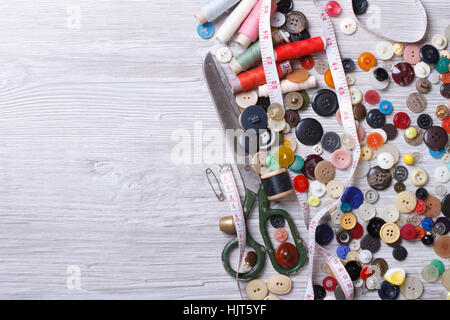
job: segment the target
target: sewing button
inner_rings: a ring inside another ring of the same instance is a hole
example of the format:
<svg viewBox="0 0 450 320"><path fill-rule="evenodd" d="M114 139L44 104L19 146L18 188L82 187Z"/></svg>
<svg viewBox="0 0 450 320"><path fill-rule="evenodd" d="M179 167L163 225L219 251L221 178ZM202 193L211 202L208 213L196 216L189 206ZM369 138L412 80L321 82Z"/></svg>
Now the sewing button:
<svg viewBox="0 0 450 320"><path fill-rule="evenodd" d="M284 99L284 103L288 109L294 110L298 110L302 107L303 103L303 97L300 93L296 92L291 92L286 95Z"/></svg>
<svg viewBox="0 0 450 320"><path fill-rule="evenodd" d="M356 218L353 214L349 213L345 213L341 218L340 224L343 229L346 230L350 230L354 228L356 224Z"/></svg>
<svg viewBox="0 0 450 320"><path fill-rule="evenodd" d="M398 193L395 199L395 205L399 212L404 213L408 213L413 212L416 206L416 201L417 201L413 193L412 193L408 191L405 191Z"/></svg>
<svg viewBox="0 0 450 320"><path fill-rule="evenodd" d="M351 86L355 84L356 82L356 77L352 74L346 74L346 79L348 86Z"/></svg>
<svg viewBox="0 0 450 320"><path fill-rule="evenodd" d="M353 111L355 120L361 121L365 119L366 115L366 109L364 105L362 104L358 104L353 107Z"/></svg>
<svg viewBox="0 0 450 320"><path fill-rule="evenodd" d="M400 287L400 291L403 297L408 300L415 300L420 298L420 297L423 293L424 288L422 283L420 279L414 277L408 276L407 276L404 282Z"/></svg>
<svg viewBox="0 0 450 320"><path fill-rule="evenodd" d="M434 222L429 218L424 218L422 221L421 225L423 229L429 231L433 228Z"/></svg>
<svg viewBox="0 0 450 320"><path fill-rule="evenodd" d="M251 267L254 267L256 265L257 261L257 256L256 252L252 251L248 251L244 259L245 263Z"/></svg>
<svg viewBox="0 0 450 320"><path fill-rule="evenodd" d="M434 176L438 182L443 183L447 183L450 179L450 172L447 168L446 166L440 166L434 169Z"/></svg>
<svg viewBox="0 0 450 320"><path fill-rule="evenodd" d="M405 47L403 55L403 59L408 63L414 65L420 62L421 61L420 50L421 50L418 46L414 44L410 44Z"/></svg>
<svg viewBox="0 0 450 320"><path fill-rule="evenodd" d="M367 179L368 183L373 189L378 190L383 190L389 187L391 183L392 179L392 175L391 175L390 171L383 169L378 166L373 166L370 170L367 176Z"/></svg>
<svg viewBox="0 0 450 320"><path fill-rule="evenodd" d="M291 135L287 133L284 133L283 138L284 139L281 143L281 146L284 146L289 148L293 151L295 152L297 147L297 145L296 138L295 138ZM286 126L289 127L288 123Z"/></svg>
<svg viewBox="0 0 450 320"><path fill-rule="evenodd" d="M352 105L356 105L360 104L363 98L362 92L358 88L352 87L349 90L350 94L350 98L351 98Z"/></svg>
<svg viewBox="0 0 450 320"><path fill-rule="evenodd" d="M416 81L416 87L417 91L423 94L424 94L428 93L431 89L431 84L429 80L427 79L421 78Z"/></svg>
<svg viewBox="0 0 450 320"><path fill-rule="evenodd" d="M382 277L387 271L389 267L388 268L388 264L385 259L381 258L377 258L372 261L372 266L375 266L379 268L380 272L379 276Z"/></svg>
<svg viewBox="0 0 450 320"><path fill-rule="evenodd" d="M376 253L379 249L381 245L380 240L377 238L370 235L365 235L361 241L361 249L366 250L366 249L372 252L372 253Z"/></svg>
<svg viewBox="0 0 450 320"><path fill-rule="evenodd" d="M304 167L302 171L305 176L310 180L315 180L314 171L317 164L321 161L323 161L323 159L321 156L312 154L310 155L309 155L305 158L305 162Z"/></svg>
<svg viewBox="0 0 450 320"><path fill-rule="evenodd" d="M233 57L233 54L229 47L222 47L217 50L216 55L215 55L217 60L222 63L229 63Z"/></svg>
<svg viewBox="0 0 450 320"><path fill-rule="evenodd" d="M349 244L349 248L353 251L358 251L360 248L360 240L358 239L352 239Z"/></svg>
<svg viewBox="0 0 450 320"><path fill-rule="evenodd" d="M326 294L325 289L320 285L313 285L314 299L315 300L323 300L325 298Z"/></svg>
<svg viewBox="0 0 450 320"><path fill-rule="evenodd" d="M307 178L305 176L301 175L297 175L294 179L293 181L294 189L298 192L303 193L307 191L309 187L309 183Z"/></svg>
<svg viewBox="0 0 450 320"><path fill-rule="evenodd" d="M440 184L439 184L435 186L434 190L436 194L436 195L443 196L447 193L447 189L444 185Z"/></svg>
<svg viewBox="0 0 450 320"><path fill-rule="evenodd" d="M332 153L331 156L331 161L334 166L338 169L345 169L351 164L352 158L350 152L344 149L338 149Z"/></svg>
<svg viewBox="0 0 450 320"><path fill-rule="evenodd" d="M378 289L378 293L379 297L383 300L395 300L397 299L400 292L399 286L393 285L387 281L383 281L381 284L380 289Z"/></svg>
<svg viewBox="0 0 450 320"><path fill-rule="evenodd" d="M436 65L435 64L435 69L438 73L443 74L448 73L449 71L449 65L450 61L449 58L441 56L438 61Z"/></svg>
<svg viewBox="0 0 450 320"><path fill-rule="evenodd" d="M345 268L347 271L352 281L357 281L355 280L359 279L362 268L359 262L355 261L350 261L345 264Z"/></svg>
<svg viewBox="0 0 450 320"><path fill-rule="evenodd" d="M386 152L392 155L394 159L394 164L398 163L398 162L400 158L400 153L397 147L391 144L385 143L387 144L382 145L380 148L376 149L376 155L382 153L382 152Z"/></svg>
<svg viewBox="0 0 450 320"><path fill-rule="evenodd" d="M281 167L276 160L276 157L275 152L272 152L268 154L266 158L266 164L269 169L273 171L275 171L281 169Z"/></svg>
<svg viewBox="0 0 450 320"><path fill-rule="evenodd" d="M275 240L279 242L283 242L287 240L288 236L288 233L286 229L284 228L277 228L276 230L275 228L273 235Z"/></svg>
<svg viewBox="0 0 450 320"><path fill-rule="evenodd" d="M415 76L413 67L408 63L404 62L400 62L400 63L395 64L392 70L392 77L395 82L399 85L404 86L408 85L413 81Z"/></svg>
<svg viewBox="0 0 450 320"><path fill-rule="evenodd" d="M280 0L277 4L277 10L282 13L285 14L292 10L294 6L294 4L292 0Z"/></svg>
<svg viewBox="0 0 450 320"><path fill-rule="evenodd" d="M426 210L426 205L425 201L421 200L417 200L416 208L415 208L414 212L417 214L423 214Z"/></svg>
<svg viewBox="0 0 450 320"><path fill-rule="evenodd" d="M289 125L291 127L296 127L298 124L300 120L300 117L297 111L293 110L287 110L285 113L284 118L288 126Z"/></svg>
<svg viewBox="0 0 450 320"><path fill-rule="evenodd" d="M433 244L434 240L434 238L433 234L426 234L421 240L424 245L429 245Z"/></svg>
<svg viewBox="0 0 450 320"><path fill-rule="evenodd" d="M279 274L275 274L275 275L270 276L267 283L267 287L270 292L280 295L288 294L291 290L292 286L292 282L290 278L287 276Z"/></svg>
<svg viewBox="0 0 450 320"><path fill-rule="evenodd" d="M347 255L345 259L345 263L346 263L350 261L358 261L359 259L359 251L351 250ZM344 265L344 262L343 263Z"/></svg>
<svg viewBox="0 0 450 320"><path fill-rule="evenodd" d="M375 67L369 70L369 81L372 87L379 90L383 90L387 88L389 84L389 76L387 72L384 68L378 67L379 68Z"/></svg>
<svg viewBox="0 0 450 320"><path fill-rule="evenodd" d="M338 198L343 194L344 190L344 185L339 181L336 180L332 180L328 182L326 187L326 191L329 196L333 198Z"/></svg>
<svg viewBox="0 0 450 320"><path fill-rule="evenodd" d="M440 88L440 92L442 96L443 97L447 99L450 99L450 83L443 83Z"/></svg>
<svg viewBox="0 0 450 320"><path fill-rule="evenodd" d="M375 48L377 58L381 60L389 60L393 57L394 53L393 47L391 43L387 41L379 41L376 46L376 50Z"/></svg>
<svg viewBox="0 0 450 320"><path fill-rule="evenodd" d="M270 172L270 169L267 167L266 160L268 154L264 151L259 151L253 156L252 161L252 167L254 171L261 175L264 175Z"/></svg>
<svg viewBox="0 0 450 320"><path fill-rule="evenodd" d="M286 78L290 81L296 83L301 83L305 81L309 78L309 74L307 70L303 68L298 68L296 69L295 69L291 72L287 74Z"/></svg>
<svg viewBox="0 0 450 320"><path fill-rule="evenodd" d="M350 204L346 202L341 202L340 208L342 212L343 211L345 213L347 213L351 211L351 209L352 209Z"/></svg>
<svg viewBox="0 0 450 320"><path fill-rule="evenodd" d="M444 235L440 235L436 240L433 245L434 250L436 254L442 258L450 258L450 236Z"/></svg>
<svg viewBox="0 0 450 320"><path fill-rule="evenodd" d="M286 14L286 21L284 25L284 29L291 34L298 34L303 31L307 28L307 20L303 13L302 13L298 11L290 11L290 12Z"/></svg>
<svg viewBox="0 0 450 320"><path fill-rule="evenodd" d="M390 114L392 112L393 108L392 104L391 102L387 100L384 100L380 102L379 107L380 112L384 114Z"/></svg>
<svg viewBox="0 0 450 320"><path fill-rule="evenodd" d="M423 279L427 282L433 282L439 279L439 270L435 265L431 264L426 264L422 269L421 274Z"/></svg>
<svg viewBox="0 0 450 320"><path fill-rule="evenodd" d="M420 93L419 92L415 92L415 93L410 94L407 99L407 106L412 112L419 113L423 111L425 109L426 105L426 100L424 96Z"/></svg>
<svg viewBox="0 0 450 320"><path fill-rule="evenodd" d="M427 147L437 150L442 148L445 147L448 141L448 135L446 131L441 127L436 126L432 126L426 130L424 136L424 141L427 146Z"/></svg>
<svg viewBox="0 0 450 320"><path fill-rule="evenodd" d="M391 204L384 207L381 212L381 216L384 221L393 223L397 221L399 219L400 215L399 210L395 207L396 206Z"/></svg>
<svg viewBox="0 0 450 320"><path fill-rule="evenodd" d="M375 275L370 275L366 280L365 285L366 283L366 288L371 291L375 290L375 289L379 288L380 284L380 279Z"/></svg>
<svg viewBox="0 0 450 320"><path fill-rule="evenodd" d="M347 150L350 150L354 148L355 146L355 142L352 135L345 133L343 133L340 137L340 142L343 148Z"/></svg>
<svg viewBox="0 0 450 320"><path fill-rule="evenodd" d="M350 35L356 32L357 27L356 22L353 18L348 17L343 19L342 19L340 23L340 29L344 34L349 35Z"/></svg>
<svg viewBox="0 0 450 320"><path fill-rule="evenodd" d="M385 222L384 220L378 217L371 218L366 228L368 233L373 237L378 238L380 237L380 231Z"/></svg>
<svg viewBox="0 0 450 320"><path fill-rule="evenodd" d="M422 144L424 135L422 130L418 127L416 126L411 126L406 129L404 133L404 139L406 143L412 146L417 146L421 144Z"/></svg>
<svg viewBox="0 0 450 320"><path fill-rule="evenodd" d="M364 264L368 264L372 259L373 256L371 251L367 250L361 250L359 257L360 262Z"/></svg>
<svg viewBox="0 0 450 320"><path fill-rule="evenodd" d="M267 127L271 129L276 132L279 132L283 131L286 125L286 120L285 122L284 118L280 120L274 120L270 118L268 118L268 123Z"/></svg>
<svg viewBox="0 0 450 320"><path fill-rule="evenodd" d="M313 146L312 149L313 153L317 155L321 155L323 153L323 149L321 145L319 144L317 144Z"/></svg>
<svg viewBox="0 0 450 320"><path fill-rule="evenodd" d="M444 273L445 268L444 264L438 259L434 259L430 261L430 265L431 264L435 265L438 269L439 270L439 274L442 275L443 271Z"/></svg>
<svg viewBox="0 0 450 320"><path fill-rule="evenodd" d="M422 61L421 61L414 66L414 72L416 77L421 78L425 78L430 74L431 70L430 66L426 63Z"/></svg>
<svg viewBox="0 0 450 320"><path fill-rule="evenodd" d="M368 6L368 1L366 0L352 0L352 5L353 11L355 14L356 15L362 15L362 14L366 13Z"/></svg>
<svg viewBox="0 0 450 320"><path fill-rule="evenodd" d="M335 226L340 224L340 219L343 214L343 213L339 208L331 213L331 220Z"/></svg>
<svg viewBox="0 0 450 320"><path fill-rule="evenodd" d="M295 172L299 172L303 169L304 165L304 161L302 157L298 155L295 155L294 160L294 161L289 168L291 171Z"/></svg>
<svg viewBox="0 0 450 320"><path fill-rule="evenodd" d="M257 279L253 280L251 280L247 285L246 289L246 293L249 299L252 300L262 300L266 297L268 293L268 289L267 286L264 281Z"/></svg>
<svg viewBox="0 0 450 320"><path fill-rule="evenodd" d="M446 106L442 105L440 105L436 108L435 112L436 116L440 119L443 120L449 116L449 110Z"/></svg>
<svg viewBox="0 0 450 320"><path fill-rule="evenodd" d="M244 109L249 106L254 105L256 105L258 100L258 95L255 89L250 91L244 92L239 93L235 95L237 106L243 109Z"/></svg>
<svg viewBox="0 0 450 320"><path fill-rule="evenodd" d="M295 130L297 139L305 145L312 146L316 144L321 140L323 133L323 129L319 121L312 118L305 118L300 121Z"/></svg>
<svg viewBox="0 0 450 320"><path fill-rule="evenodd" d="M325 184L334 179L335 173L335 169L332 163L324 160L324 161L319 162L316 166L314 170L314 175L317 180Z"/></svg>
<svg viewBox="0 0 450 320"><path fill-rule="evenodd" d="M433 122L433 121L430 115L423 113L425 114L420 114L418 118L417 119L417 125L422 129L427 129L432 126Z"/></svg>
<svg viewBox="0 0 450 320"><path fill-rule="evenodd" d="M317 73L324 75L329 69L328 61L326 60L320 59L315 62L315 66L314 69L315 69Z"/></svg>
<svg viewBox="0 0 450 320"><path fill-rule="evenodd" d="M340 147L340 139L338 135L334 132L327 132L322 136L321 141L322 148L326 151L331 153L332 152L336 150Z"/></svg>
<svg viewBox="0 0 450 320"><path fill-rule="evenodd" d="M326 3L325 9L328 15L332 17L336 17L340 14L341 10L341 8L338 2L336 1L330 1Z"/></svg>
<svg viewBox="0 0 450 320"><path fill-rule="evenodd" d="M334 233L332 229L329 225L325 224L321 224L317 226L315 239L318 244L322 246L329 244L332 240L334 235Z"/></svg>
<svg viewBox="0 0 450 320"><path fill-rule="evenodd" d="M404 269L402 268L392 268L387 270L384 276L385 280L391 284L397 286L398 286L402 285L406 277L406 273Z"/></svg>
<svg viewBox="0 0 450 320"><path fill-rule="evenodd" d="M450 116L446 118L442 121L441 127L449 134L450 134Z"/></svg>
<svg viewBox="0 0 450 320"><path fill-rule="evenodd" d="M268 110L267 112L269 117L274 120L281 120L284 118L285 112L283 106L278 103L273 103L269 105Z"/></svg>
<svg viewBox="0 0 450 320"><path fill-rule="evenodd" d="M273 13L271 17L270 22L271 27L278 28L282 27L284 24L286 20L285 15L280 12L277 11Z"/></svg>
<svg viewBox="0 0 450 320"><path fill-rule="evenodd" d="M346 258L346 256L350 251L349 247L346 245L341 245L336 249L336 253L339 258L344 259Z"/></svg>
<svg viewBox="0 0 450 320"><path fill-rule="evenodd" d="M393 121L395 126L399 129L405 129L409 126L410 122L410 119L408 115L404 112L399 112L395 114Z"/></svg>
<svg viewBox="0 0 450 320"><path fill-rule="evenodd" d="M402 56L404 52L404 47L402 43L394 43L392 46L394 54L397 56Z"/></svg>
<svg viewBox="0 0 450 320"><path fill-rule="evenodd" d="M279 228L284 227L285 224L285 220L283 216L279 215L274 215L270 217L270 222L273 228Z"/></svg>
<svg viewBox="0 0 450 320"><path fill-rule="evenodd" d="M387 141L389 141L395 139L397 135L398 131L394 124L390 124L388 123L383 126L382 129L386 134Z"/></svg>
<svg viewBox="0 0 450 320"><path fill-rule="evenodd" d="M353 71L355 65L352 59L350 58L344 58L343 60L342 58L342 63L344 71L345 72L347 73Z"/></svg>
<svg viewBox="0 0 450 320"><path fill-rule="evenodd" d="M431 41L432 45L438 50L445 49L447 45L447 38L444 36L440 34L434 34Z"/></svg>
<svg viewBox="0 0 450 320"><path fill-rule="evenodd" d="M440 200L437 197L430 195L424 200L426 205L426 210L423 215L429 218L433 218L437 216L438 216L441 211L441 204Z"/></svg>
<svg viewBox="0 0 450 320"><path fill-rule="evenodd" d="M211 23L207 22L205 24L199 25L198 24L197 31L198 35L202 38L204 39L208 39L212 37L214 33L214 27Z"/></svg>
<svg viewBox="0 0 450 320"><path fill-rule="evenodd" d="M370 165L370 161L368 161L360 160L354 172L354 178L359 179L366 177L371 167Z"/></svg>
<svg viewBox="0 0 450 320"><path fill-rule="evenodd" d="M420 58L426 63L431 64L435 64L438 62L439 58L439 53L437 49L434 46L430 45L425 45L420 48Z"/></svg>
<svg viewBox="0 0 450 320"><path fill-rule="evenodd" d="M361 148L361 152L360 159L366 161L368 161L372 159L373 152L372 152L371 148L370 148L366 146L362 146Z"/></svg>
<svg viewBox="0 0 450 320"><path fill-rule="evenodd" d="M444 216L450 219L450 194L447 194L442 200L441 205L441 209ZM449 229L450 227L450 226L448 227Z"/></svg>
<svg viewBox="0 0 450 320"><path fill-rule="evenodd" d="M324 81L326 85L330 88L334 89L335 87L334 82L332 76L331 70L327 70L324 75Z"/></svg>
<svg viewBox="0 0 450 320"><path fill-rule="evenodd" d="M425 229L419 226L416 226L416 235L415 239L417 240L421 240L426 234L426 233Z"/></svg>
<svg viewBox="0 0 450 320"><path fill-rule="evenodd" d="M325 184L319 181L315 180L310 182L309 191L313 196L321 198L325 193L326 191L326 188Z"/></svg>
<svg viewBox="0 0 450 320"><path fill-rule="evenodd" d="M288 268L292 267L297 261L298 259L298 253L296 247L292 244L288 242L283 242L285 243L280 244L276 250L275 254L275 258L278 264L283 267Z"/></svg>
<svg viewBox="0 0 450 320"><path fill-rule="evenodd" d="M351 234L353 239L360 239L362 236L364 231L362 225L358 223L356 223L355 227L352 229L350 231Z"/></svg>
<svg viewBox="0 0 450 320"><path fill-rule="evenodd" d="M425 185L428 181L428 175L425 170L424 170L420 168L417 168L411 171L410 180L413 185L417 186L421 186Z"/></svg>
<svg viewBox="0 0 450 320"><path fill-rule="evenodd" d="M372 109L367 113L366 120L368 125L372 128L382 128L385 124L386 120L386 116L377 109Z"/></svg>
<svg viewBox="0 0 450 320"><path fill-rule="evenodd" d="M377 202L379 197L377 190L369 189L365 191L364 195L365 201L366 201L370 204L373 204ZM369 219L370 220L372 217Z"/></svg>
<svg viewBox="0 0 450 320"><path fill-rule="evenodd" d="M379 235L384 242L390 244L394 243L399 239L400 235L400 231L398 227L395 223L389 222L383 225L380 229Z"/></svg>
<svg viewBox="0 0 450 320"><path fill-rule="evenodd" d="M322 284L325 290L329 291L333 291L335 289L337 285L337 281L332 277L327 277L323 280Z"/></svg>
<svg viewBox="0 0 450 320"><path fill-rule="evenodd" d="M339 107L336 94L332 91L328 89L320 89L315 92L312 99L311 104L314 110L318 115L323 116L329 116L333 114L337 111Z"/></svg>
<svg viewBox="0 0 450 320"><path fill-rule="evenodd" d="M434 224L432 231L436 233L438 235L444 235L446 233L447 229L445 225L446 224L439 222L441 223L438 223Z"/></svg>
<svg viewBox="0 0 450 320"><path fill-rule="evenodd" d="M391 169L394 164L394 159L392 155L386 152L381 152L383 153L378 154L377 159L377 164L383 169Z"/></svg>
<svg viewBox="0 0 450 320"><path fill-rule="evenodd" d="M379 100L379 95L377 91L373 90L368 90L365 95L365 98L366 102L372 105L377 104Z"/></svg>
<svg viewBox="0 0 450 320"><path fill-rule="evenodd" d="M365 71L369 71L372 68L376 66L377 62L377 61L374 55L368 52L365 52L361 54L358 59L358 64L361 69Z"/></svg>
<svg viewBox="0 0 450 320"><path fill-rule="evenodd" d="M408 170L403 166L397 166L394 170L393 176L397 181L401 181L402 182L406 180L408 176Z"/></svg>
<svg viewBox="0 0 450 320"><path fill-rule="evenodd" d="M244 130L252 129L256 131L262 130L267 128L268 123L268 119L267 114L263 108L258 106L249 106L241 112L240 121L242 126Z"/></svg>

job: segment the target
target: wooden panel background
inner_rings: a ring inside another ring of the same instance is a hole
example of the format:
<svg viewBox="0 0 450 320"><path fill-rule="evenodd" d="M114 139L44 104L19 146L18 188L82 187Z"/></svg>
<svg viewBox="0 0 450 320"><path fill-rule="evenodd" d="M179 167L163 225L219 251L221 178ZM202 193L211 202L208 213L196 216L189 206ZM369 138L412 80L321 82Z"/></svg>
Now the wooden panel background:
<svg viewBox="0 0 450 320"><path fill-rule="evenodd" d="M175 165L171 160L172 149L178 144L178 134L192 135L195 121L201 121L204 130L221 128L202 78L201 65L204 54L219 47L214 39L204 41L197 36L193 13L205 1L145 0L49 1L18 0L0 3L2 15L0 22L0 226L0 298L9 299L96 299L100 298L121 299L239 299L235 283L223 270L220 259L221 249L229 238L218 230L218 218L229 213L227 203L216 202L204 175L204 169L216 165L203 163ZM420 243L408 243L409 257L403 262L394 262L390 248L384 245L376 256L386 258L390 264L405 267L409 274L419 276L422 265L437 255ZM350 38L337 31L342 55L356 59L361 52L374 50L377 39L360 29ZM429 15L428 41L434 33L442 31L449 21L449 5L436 0L428 0L424 3ZM296 8L307 15L312 36L320 35L320 27L315 8L311 1L295 1ZM385 94L399 111L405 109L405 98L415 88L392 86ZM286 299L302 299L309 270L305 269L293 277L295 287ZM294 216L302 237L307 235L295 199L274 205L286 209ZM68 266L77 266L81 273L81 289L67 289ZM426 284L423 298L436 299L443 293L443 287L438 283ZM430 114L437 104L445 103L436 86L427 96ZM400 16L408 28L398 29L399 33L414 32L414 20L407 14ZM438 164L422 147L424 162L420 166L431 170ZM355 72L359 88L364 91L369 88L365 73ZM323 121L326 130L340 130L332 117ZM250 226L254 236L260 241L254 213ZM403 153L409 149L400 136L395 142ZM274 272L268 262L262 279ZM311 150L300 145L299 153L306 156ZM382 198L392 200L392 192L382 192ZM317 260L316 281L322 279ZM376 292L358 298L377 298ZM192 149L192 157L201 155L200 151ZM390 9L388 1L383 1L383 9ZM303 116L314 115L309 109ZM430 187L436 181L431 176ZM355 184L366 187L364 181ZM345 171L338 176L344 180Z"/></svg>

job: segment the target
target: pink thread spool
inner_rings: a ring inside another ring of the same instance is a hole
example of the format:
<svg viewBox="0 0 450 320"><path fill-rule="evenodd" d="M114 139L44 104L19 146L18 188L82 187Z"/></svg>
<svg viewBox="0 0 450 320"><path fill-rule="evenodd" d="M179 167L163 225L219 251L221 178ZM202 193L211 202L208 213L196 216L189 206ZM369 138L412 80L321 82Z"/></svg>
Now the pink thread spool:
<svg viewBox="0 0 450 320"><path fill-rule="evenodd" d="M259 30L259 23L261 7L263 0L259 0L243 23L239 30L239 34L236 40L235 40L239 45L245 49L253 42L257 41ZM277 8L277 4L272 0L271 7L271 16L275 12Z"/></svg>

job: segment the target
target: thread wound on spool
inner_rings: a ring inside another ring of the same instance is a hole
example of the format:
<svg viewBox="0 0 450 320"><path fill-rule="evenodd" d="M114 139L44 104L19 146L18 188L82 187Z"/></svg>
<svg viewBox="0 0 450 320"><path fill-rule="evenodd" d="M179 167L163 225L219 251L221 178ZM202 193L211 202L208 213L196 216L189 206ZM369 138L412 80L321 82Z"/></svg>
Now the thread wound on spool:
<svg viewBox="0 0 450 320"><path fill-rule="evenodd" d="M279 199L293 192L292 186L289 175L286 169L283 168L276 171L270 173L261 177L261 181L264 188L268 197L268 200L274 200Z"/></svg>
<svg viewBox="0 0 450 320"><path fill-rule="evenodd" d="M324 51L326 47L325 40L321 37L317 37L304 40L298 41L284 45L278 46L275 49L275 56L277 61L282 61L296 58L305 56Z"/></svg>
<svg viewBox="0 0 450 320"><path fill-rule="evenodd" d="M210 0L201 7L194 15L200 24L204 24L204 23L213 21L233 6L237 4L241 0Z"/></svg>
<svg viewBox="0 0 450 320"><path fill-rule="evenodd" d="M310 76L306 81L299 83L295 83L291 81L286 79L282 80L280 84L281 88L281 90L283 94L291 92L311 89L317 87L317 84L315 76ZM269 93L267 85L263 85L258 87L258 96L261 97L268 97Z"/></svg>
<svg viewBox="0 0 450 320"><path fill-rule="evenodd" d="M257 0L241 0L241 1L227 18L218 31L216 35L216 38L223 43L228 42L250 12L256 3Z"/></svg>

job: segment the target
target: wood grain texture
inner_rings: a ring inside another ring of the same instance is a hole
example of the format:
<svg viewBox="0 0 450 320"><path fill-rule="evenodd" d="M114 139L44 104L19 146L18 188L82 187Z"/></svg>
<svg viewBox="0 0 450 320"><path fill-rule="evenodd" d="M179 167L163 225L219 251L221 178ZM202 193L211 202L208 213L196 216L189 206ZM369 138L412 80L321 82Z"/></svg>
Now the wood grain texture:
<svg viewBox="0 0 450 320"><path fill-rule="evenodd" d="M201 120L204 129L216 129L220 126L202 78L201 63L206 53L219 47L214 39L204 41L197 36L193 14L205 0L126 1L110 0L86 1L18 0L0 4L2 15L0 22L0 182L0 298L7 299L136 299L238 299L239 295L234 281L223 270L219 254L229 238L218 231L218 218L229 214L227 203L217 203L206 181L204 168L215 165L205 163L177 165L170 162L171 150L178 144L175 129L193 133L195 120ZM394 262L390 248L384 244L376 257L385 257L390 264L405 267L408 273L419 277L422 265L437 255L420 243L405 243L410 255L404 262ZM338 31L338 40L343 56L355 59L362 51L374 51L377 39L361 30L349 38ZM428 40L448 24L450 6L437 0L428 0L423 2L429 14ZM414 90L413 86L402 88L392 85L383 96L390 99L397 110L404 110L406 96ZM307 14L312 35L320 35L320 25L312 2L295 1L296 8ZM302 299L309 270L305 268L293 277L295 287L286 299ZM292 214L303 238L307 235L295 199L272 205L284 208ZM69 265L78 265L81 271L81 289L70 290L66 286ZM426 283L423 298L438 299L444 288L438 283ZM427 96L429 113L438 104L445 103L436 86ZM437 164L423 147L424 161L421 165L431 173L430 186L436 184L431 172ZM358 86L363 92L369 88L365 73L355 72ZM253 214L249 227L257 240L262 242L257 227L257 214ZM322 120L326 130L341 130L332 118ZM274 272L268 262L261 278L266 279ZM409 151L400 136L395 142L402 152ZM316 259L315 280L320 281L323 277ZM392 191L382 192L382 200L392 201ZM300 146L298 154L305 155L311 151L308 147ZM79 10L79 29L71 16ZM407 16L402 16L407 25L414 26L414 20ZM378 298L375 292L358 298ZM338 178L344 179L346 172L339 172ZM366 185L364 181L356 181L363 189ZM309 109L302 116L313 116ZM402 28L398 33L413 32ZM192 157L201 155L194 150Z"/></svg>

